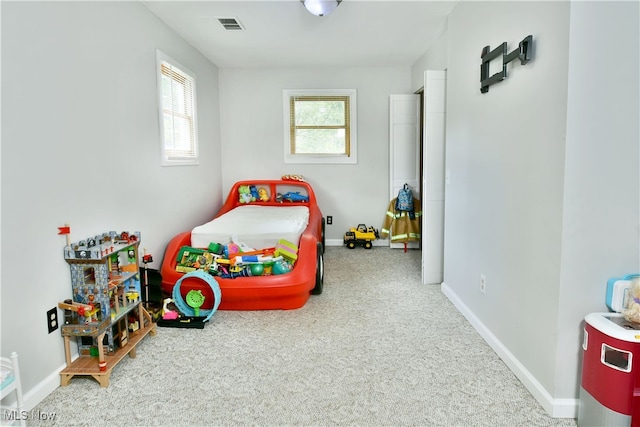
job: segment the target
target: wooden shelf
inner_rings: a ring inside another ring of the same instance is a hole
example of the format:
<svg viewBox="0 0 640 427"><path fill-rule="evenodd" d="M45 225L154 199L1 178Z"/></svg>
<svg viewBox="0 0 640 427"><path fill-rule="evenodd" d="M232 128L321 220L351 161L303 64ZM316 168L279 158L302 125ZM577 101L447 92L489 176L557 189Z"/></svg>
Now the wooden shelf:
<svg viewBox="0 0 640 427"><path fill-rule="evenodd" d="M153 337L156 333L156 325L144 308L140 305L140 311L144 313L143 318L140 319L141 327L137 331L129 333L127 344L118 349L113 354L109 354L102 356L106 365L104 370L100 370L100 362L99 358L85 355L80 356L72 362L67 361L67 367L60 372L61 380L61 386L67 386L74 376L90 376L97 380L101 387L108 387L111 372L114 367L127 355L132 358L136 358L136 346L146 335L151 334ZM68 352L68 344L66 341L64 350Z"/></svg>

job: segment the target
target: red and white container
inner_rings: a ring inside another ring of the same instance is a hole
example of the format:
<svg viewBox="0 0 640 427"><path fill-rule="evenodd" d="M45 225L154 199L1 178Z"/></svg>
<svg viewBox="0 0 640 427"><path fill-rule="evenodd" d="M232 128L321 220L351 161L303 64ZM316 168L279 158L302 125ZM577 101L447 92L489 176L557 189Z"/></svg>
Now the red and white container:
<svg viewBox="0 0 640 427"><path fill-rule="evenodd" d="M621 313L591 313L585 317L585 323L583 347L583 359L578 426L627 426L640 427L640 324L627 321Z"/></svg>

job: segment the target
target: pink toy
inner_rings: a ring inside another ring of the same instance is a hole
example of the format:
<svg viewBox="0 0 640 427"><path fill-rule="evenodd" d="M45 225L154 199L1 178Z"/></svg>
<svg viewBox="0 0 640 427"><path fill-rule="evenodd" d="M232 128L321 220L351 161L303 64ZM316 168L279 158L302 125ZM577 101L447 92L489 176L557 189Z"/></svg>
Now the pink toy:
<svg viewBox="0 0 640 427"><path fill-rule="evenodd" d="M164 301L163 308L163 314L162 316L163 320L174 320L178 319L179 315L178 311L173 311L168 308L168 305L174 301L170 298L166 298Z"/></svg>
<svg viewBox="0 0 640 427"><path fill-rule="evenodd" d="M227 248L228 256L232 256L232 255L240 253L240 248L237 244L233 243L231 243L227 245Z"/></svg>

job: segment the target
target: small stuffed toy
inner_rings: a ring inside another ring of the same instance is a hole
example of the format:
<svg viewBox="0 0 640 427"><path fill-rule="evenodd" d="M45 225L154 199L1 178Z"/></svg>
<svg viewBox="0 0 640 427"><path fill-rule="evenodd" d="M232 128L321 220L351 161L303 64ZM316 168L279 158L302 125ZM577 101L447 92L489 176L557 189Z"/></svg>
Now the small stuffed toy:
<svg viewBox="0 0 640 427"><path fill-rule="evenodd" d="M250 188L248 185L243 185L238 188L239 193L239 202L242 203L249 203L252 201L252 197L251 193Z"/></svg>
<svg viewBox="0 0 640 427"><path fill-rule="evenodd" d="M262 187L261 187L259 188L258 189L259 199L264 202L268 201L269 199L269 197L266 188Z"/></svg>
<svg viewBox="0 0 640 427"><path fill-rule="evenodd" d="M626 320L633 322L640 323L640 278L637 278L631 283L628 294L626 307L623 311L623 314Z"/></svg>
<svg viewBox="0 0 640 427"><path fill-rule="evenodd" d="M254 202L259 199L259 194L257 189L254 184L250 186L251 201Z"/></svg>

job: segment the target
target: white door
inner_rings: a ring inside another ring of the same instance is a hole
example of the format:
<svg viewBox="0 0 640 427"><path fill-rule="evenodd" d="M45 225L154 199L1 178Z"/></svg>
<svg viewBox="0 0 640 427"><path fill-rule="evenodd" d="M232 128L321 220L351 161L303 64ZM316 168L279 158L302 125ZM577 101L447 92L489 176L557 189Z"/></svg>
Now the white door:
<svg viewBox="0 0 640 427"><path fill-rule="evenodd" d="M426 284L431 283L441 283L443 279L444 221L445 173L445 129L446 107L445 99L446 91L446 71L425 71L424 96L423 167L423 188L424 194L422 198L422 282Z"/></svg>
<svg viewBox="0 0 640 427"><path fill-rule="evenodd" d="M420 159L419 134L420 130L419 115L420 111L419 104L420 100L419 95L412 94L410 95L390 95L390 201L397 197L399 190L406 184L410 186L415 198L420 199L419 189L420 177ZM403 243L390 243L390 248L405 248ZM419 248L420 242L409 242L407 248Z"/></svg>

